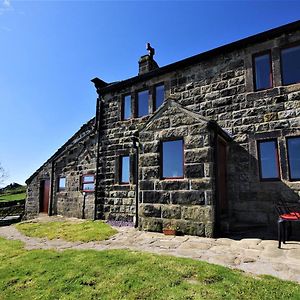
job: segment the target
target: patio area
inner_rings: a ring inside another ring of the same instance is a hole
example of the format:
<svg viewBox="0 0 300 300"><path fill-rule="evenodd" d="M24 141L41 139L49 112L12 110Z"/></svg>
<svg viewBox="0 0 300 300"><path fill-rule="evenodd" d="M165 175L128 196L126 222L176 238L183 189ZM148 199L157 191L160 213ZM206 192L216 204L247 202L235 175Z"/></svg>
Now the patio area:
<svg viewBox="0 0 300 300"><path fill-rule="evenodd" d="M19 240L23 242L26 249L54 249L61 251L68 249L79 249L77 250L92 249L98 251L113 249L128 249L136 251L143 251L158 254L168 255L191 258L242 270L248 273L257 274L266 274L275 276L284 279L300 282L300 241L289 241L279 249L277 240L252 238L240 239L221 238L217 239L197 237L193 236L166 236L160 233L156 233L139 231L131 227L116 227L118 233L109 239L104 241L84 243L82 242L67 242L59 239L55 240L50 240L43 238L34 238L28 237L22 234L13 226L7 226L5 227L0 227L0 236L12 240ZM47 217L43 216L35 220L40 222L56 221L65 219L60 217ZM73 218L70 220L75 220L82 221Z"/></svg>

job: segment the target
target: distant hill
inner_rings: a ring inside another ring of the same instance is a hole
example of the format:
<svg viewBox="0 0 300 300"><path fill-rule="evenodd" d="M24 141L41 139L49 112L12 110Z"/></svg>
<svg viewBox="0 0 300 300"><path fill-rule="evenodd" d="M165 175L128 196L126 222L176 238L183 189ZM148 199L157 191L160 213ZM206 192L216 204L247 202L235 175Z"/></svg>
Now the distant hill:
<svg viewBox="0 0 300 300"><path fill-rule="evenodd" d="M26 186L21 185L17 183L11 183L5 187L0 189L0 202L5 201L14 201L21 200L26 198Z"/></svg>
<svg viewBox="0 0 300 300"><path fill-rule="evenodd" d="M0 193L4 193L8 191L18 190L19 188L23 187L23 186L17 183L14 182L10 184L5 187L0 189Z"/></svg>

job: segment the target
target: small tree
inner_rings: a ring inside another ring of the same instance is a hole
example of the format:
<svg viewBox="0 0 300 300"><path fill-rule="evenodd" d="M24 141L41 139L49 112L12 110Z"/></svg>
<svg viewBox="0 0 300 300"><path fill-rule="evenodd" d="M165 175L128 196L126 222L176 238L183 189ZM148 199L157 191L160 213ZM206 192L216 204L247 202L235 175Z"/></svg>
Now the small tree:
<svg viewBox="0 0 300 300"><path fill-rule="evenodd" d="M8 177L7 173L2 166L0 162L0 187L4 182L7 177Z"/></svg>

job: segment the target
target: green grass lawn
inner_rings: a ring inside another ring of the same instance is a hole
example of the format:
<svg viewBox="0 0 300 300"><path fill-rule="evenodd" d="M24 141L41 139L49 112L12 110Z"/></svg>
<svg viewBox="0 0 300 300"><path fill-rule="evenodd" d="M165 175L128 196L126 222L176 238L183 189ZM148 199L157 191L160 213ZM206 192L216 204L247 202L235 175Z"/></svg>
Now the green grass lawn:
<svg viewBox="0 0 300 300"><path fill-rule="evenodd" d="M22 200L26 198L26 186L20 186L18 187L13 189L5 190L6 191L2 194L0 194L0 202L13 201L17 201Z"/></svg>
<svg viewBox="0 0 300 300"><path fill-rule="evenodd" d="M49 222L45 223L27 222L16 224L16 228L24 234L31 237L45 237L49 239L54 239L58 238L63 239L67 241L84 241L82 242L97 241L104 240L117 233L117 230L114 229L109 225L101 221L89 221L77 222L63 221L61 222Z"/></svg>
<svg viewBox="0 0 300 300"><path fill-rule="evenodd" d="M46 250L25 251L21 242L7 240L0 238L0 300L13 299L98 299L161 299L165 300L172 299L266 299L300 299L300 286L295 283L279 280L269 276L264 276L257 278L247 276L241 272L223 267L189 259L171 257L124 250L97 251L89 250L84 251L68 250L61 252Z"/></svg>
<svg viewBox="0 0 300 300"><path fill-rule="evenodd" d="M23 192L15 194L10 194L0 195L0 202L13 201L17 201L22 200L26 198L26 192Z"/></svg>

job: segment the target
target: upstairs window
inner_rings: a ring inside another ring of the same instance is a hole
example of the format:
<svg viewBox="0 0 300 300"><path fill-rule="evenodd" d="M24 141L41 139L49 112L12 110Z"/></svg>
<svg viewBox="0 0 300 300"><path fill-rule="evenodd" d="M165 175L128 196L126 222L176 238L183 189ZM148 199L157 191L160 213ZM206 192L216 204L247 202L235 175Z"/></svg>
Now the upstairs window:
<svg viewBox="0 0 300 300"><path fill-rule="evenodd" d="M281 51L281 57L282 77L282 81L283 85L287 85L291 84L298 83L300 82L300 46L296 46L294 47L286 48Z"/></svg>
<svg viewBox="0 0 300 300"><path fill-rule="evenodd" d="M147 90L145 90L138 93L137 106L137 117L142 117L148 115L148 111L149 95L149 91Z"/></svg>
<svg viewBox="0 0 300 300"><path fill-rule="evenodd" d="M162 154L161 152L162 160L162 178L183 178L183 141L181 138L180 140L166 141L162 142Z"/></svg>
<svg viewBox="0 0 300 300"><path fill-rule="evenodd" d="M119 180L121 184L129 184L130 172L130 157L128 156L121 156L120 159L120 180Z"/></svg>
<svg viewBox="0 0 300 300"><path fill-rule="evenodd" d="M155 104L154 106L156 111L163 103L164 101L164 86L162 83L161 85L157 85L155 88Z"/></svg>
<svg viewBox="0 0 300 300"><path fill-rule="evenodd" d="M58 191L64 191L66 188L66 178L64 177L59 177L58 180Z"/></svg>
<svg viewBox="0 0 300 300"><path fill-rule="evenodd" d="M131 95L127 95L123 97L122 102L122 120L127 120L131 118Z"/></svg>
<svg viewBox="0 0 300 300"><path fill-rule="evenodd" d="M270 52L262 54L256 55L253 57L254 67L254 82L255 90L261 90L271 88L273 84L272 81L272 73L271 60L271 56Z"/></svg>
<svg viewBox="0 0 300 300"><path fill-rule="evenodd" d="M90 174L86 174L88 175L83 175L82 178L82 191L85 192L93 192L95 189L95 185L94 180L95 182L95 176Z"/></svg>
<svg viewBox="0 0 300 300"><path fill-rule="evenodd" d="M259 163L260 177L262 181L265 181L278 180L280 176L279 173L279 162L278 155L277 140L270 140L266 141L259 141L258 144L258 153Z"/></svg>
<svg viewBox="0 0 300 300"><path fill-rule="evenodd" d="M288 160L289 168L289 179L293 181L300 180L300 137L291 137L287 138Z"/></svg>

